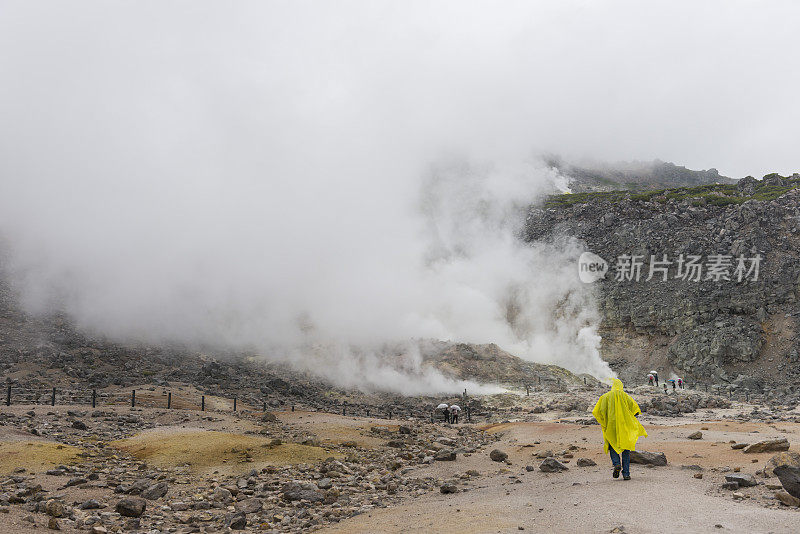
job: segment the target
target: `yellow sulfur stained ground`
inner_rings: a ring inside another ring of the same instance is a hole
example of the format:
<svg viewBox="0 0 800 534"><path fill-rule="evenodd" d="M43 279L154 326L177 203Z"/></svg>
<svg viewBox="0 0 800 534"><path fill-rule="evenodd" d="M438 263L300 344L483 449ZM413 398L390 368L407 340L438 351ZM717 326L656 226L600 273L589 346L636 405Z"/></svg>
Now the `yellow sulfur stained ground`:
<svg viewBox="0 0 800 534"><path fill-rule="evenodd" d="M0 474L8 474L21 467L33 472L49 469L60 464L68 464L74 461L81 449L67 445L49 442L27 441L11 441L7 442L0 442Z"/></svg>
<svg viewBox="0 0 800 534"><path fill-rule="evenodd" d="M151 464L163 467L187 465L196 471L220 470L233 472L244 471L269 465L281 465L301 463L314 463L334 455L323 448L292 443L270 446L270 439L240 434L214 431L171 429L158 429L141 433L131 438L110 443L115 447Z"/></svg>

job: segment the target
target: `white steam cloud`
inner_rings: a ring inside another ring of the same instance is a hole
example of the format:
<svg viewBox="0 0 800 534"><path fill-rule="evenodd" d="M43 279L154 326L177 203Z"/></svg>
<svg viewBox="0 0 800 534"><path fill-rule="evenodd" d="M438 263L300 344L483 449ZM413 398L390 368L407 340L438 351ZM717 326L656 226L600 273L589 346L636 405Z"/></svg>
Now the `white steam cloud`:
<svg viewBox="0 0 800 534"><path fill-rule="evenodd" d="M784 68L794 49L795 4L726 3L725 10L691 7L691 17L671 3L504 2L501 6L476 2L211 2L83 2L79 8L63 2L4 2L0 26L0 233L10 254L7 266L27 308L36 313L65 308L81 327L120 339L158 342L168 340L246 349L320 371L343 383L405 391L457 390L463 385L421 368L415 340L432 338L496 344L520 356L602 376L610 372L598 356L597 317L589 288L578 283L574 261L580 251L575 243L525 246L516 238L526 205L559 179L527 158L532 149L605 159L664 159L733 176L796 170L794 136L781 127L799 116L797 72ZM400 351L385 351L386 344L409 343Z"/></svg>

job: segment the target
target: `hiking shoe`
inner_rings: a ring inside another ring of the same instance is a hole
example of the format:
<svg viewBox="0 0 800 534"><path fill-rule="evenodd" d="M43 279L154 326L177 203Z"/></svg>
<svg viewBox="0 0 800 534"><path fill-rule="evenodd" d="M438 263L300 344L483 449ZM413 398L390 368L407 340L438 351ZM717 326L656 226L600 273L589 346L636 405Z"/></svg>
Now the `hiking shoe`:
<svg viewBox="0 0 800 534"><path fill-rule="evenodd" d="M632 479L631 478L629 475L624 475L623 478L623 480L627 481Z"/></svg>
<svg viewBox="0 0 800 534"><path fill-rule="evenodd" d="M615 478L619 478L619 477L621 470L621 466L617 465L619 466L614 466L612 475L614 479Z"/></svg>

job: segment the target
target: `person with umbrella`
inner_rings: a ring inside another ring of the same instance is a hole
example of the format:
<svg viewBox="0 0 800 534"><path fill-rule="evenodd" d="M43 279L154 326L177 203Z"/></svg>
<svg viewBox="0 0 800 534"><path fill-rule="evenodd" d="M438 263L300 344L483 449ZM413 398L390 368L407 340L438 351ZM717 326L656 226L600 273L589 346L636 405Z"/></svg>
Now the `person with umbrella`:
<svg viewBox="0 0 800 534"><path fill-rule="evenodd" d="M450 420L452 424L457 424L458 420L459 414L461 410L460 406L456 405L452 405L449 407L450 415Z"/></svg>
<svg viewBox="0 0 800 534"><path fill-rule="evenodd" d="M658 378L658 374L655 370L651 370L649 374L653 375L655 383L655 385L657 388L659 383Z"/></svg>
<svg viewBox="0 0 800 534"><path fill-rule="evenodd" d="M444 415L444 421L448 423L450 422L450 413L448 409L449 408L448 404L444 403L440 403L436 408L438 410L442 410Z"/></svg>

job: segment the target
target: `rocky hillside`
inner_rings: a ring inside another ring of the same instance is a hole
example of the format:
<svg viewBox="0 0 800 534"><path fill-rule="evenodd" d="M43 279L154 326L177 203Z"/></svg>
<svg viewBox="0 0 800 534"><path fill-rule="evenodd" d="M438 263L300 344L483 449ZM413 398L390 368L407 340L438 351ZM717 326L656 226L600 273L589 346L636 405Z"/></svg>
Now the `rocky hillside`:
<svg viewBox="0 0 800 534"><path fill-rule="evenodd" d="M663 376L673 372L694 381L723 382L755 388L778 384L790 386L800 377L800 339L797 335L800 317L800 174L785 178L772 173L759 181L749 177L733 185L710 185L634 193L627 191L560 195L529 211L525 236L527 240L553 240L568 236L580 240L587 249L609 262L609 273L593 285L602 315L603 357L624 377L640 379L651 368L660 369ZM648 281L652 259L665 260L673 263L652 263L653 277ZM752 270L757 256L761 256L757 278ZM695 262L700 269L688 267L692 256L701 256ZM632 266L641 261L639 281Z"/></svg>
<svg viewBox="0 0 800 534"><path fill-rule="evenodd" d="M671 163L658 160L647 162L638 161L609 163L591 162L576 164L565 161L560 157L552 155L544 158L546 165L555 169L566 178L572 193L623 190L647 190L711 184L733 184L736 180L720 175L716 169L701 170L697 171Z"/></svg>

